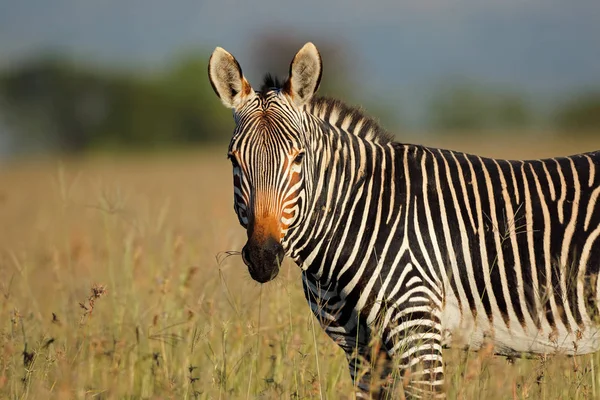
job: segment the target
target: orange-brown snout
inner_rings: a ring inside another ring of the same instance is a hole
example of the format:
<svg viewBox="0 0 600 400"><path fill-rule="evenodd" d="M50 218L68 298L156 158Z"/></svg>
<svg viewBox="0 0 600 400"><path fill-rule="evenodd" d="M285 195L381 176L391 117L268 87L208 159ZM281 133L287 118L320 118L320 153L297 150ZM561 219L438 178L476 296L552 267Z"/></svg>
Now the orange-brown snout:
<svg viewBox="0 0 600 400"><path fill-rule="evenodd" d="M268 218L253 222L248 229L248 240L242 251L242 257L244 262L248 267L251 277L256 281L260 283L268 282L276 277L284 257L284 249L280 242L280 229L278 224L273 220Z"/></svg>

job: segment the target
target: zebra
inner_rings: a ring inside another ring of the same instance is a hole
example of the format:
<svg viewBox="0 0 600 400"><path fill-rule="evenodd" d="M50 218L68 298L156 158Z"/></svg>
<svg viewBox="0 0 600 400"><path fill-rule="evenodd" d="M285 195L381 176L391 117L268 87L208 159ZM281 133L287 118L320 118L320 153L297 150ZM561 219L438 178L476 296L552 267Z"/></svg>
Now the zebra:
<svg viewBox="0 0 600 400"><path fill-rule="evenodd" d="M357 397L383 396L403 390L407 398L445 397L443 349L450 346L476 350L489 345L497 355L516 356L539 353L577 355L599 350L600 242L600 150L571 156L536 160L504 160L399 142L362 110L335 99L316 96L322 73L322 59L316 47L310 41L299 50L291 62L288 77L283 83L268 74L261 89L255 92L246 79L236 58L218 46L210 57L208 71L211 85L224 105L233 110L235 128L227 152L233 168L234 210L248 238L240 254L254 280L263 284L276 278L283 258L290 257L302 270L302 283L306 300L325 332L345 351Z"/></svg>

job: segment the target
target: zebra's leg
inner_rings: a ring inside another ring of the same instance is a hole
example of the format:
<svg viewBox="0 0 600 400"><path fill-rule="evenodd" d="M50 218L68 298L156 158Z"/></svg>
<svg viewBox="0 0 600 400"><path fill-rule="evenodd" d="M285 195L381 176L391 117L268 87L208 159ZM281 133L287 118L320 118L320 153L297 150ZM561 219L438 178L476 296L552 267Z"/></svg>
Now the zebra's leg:
<svg viewBox="0 0 600 400"><path fill-rule="evenodd" d="M445 398L442 344L442 329L438 313L432 310L423 311L423 307L406 306L404 310L398 311L394 318L395 322L383 328L382 338L390 355L394 360L394 365L398 369L405 395L407 399L420 398Z"/></svg>
<svg viewBox="0 0 600 400"><path fill-rule="evenodd" d="M345 353L351 378L355 388L357 398L370 398L375 388L372 388L371 359L371 355L365 330L360 326L342 335L336 332L331 332L327 327L323 327L329 336L343 349Z"/></svg>
<svg viewBox="0 0 600 400"><path fill-rule="evenodd" d="M386 349L378 343L372 341L373 337L370 329L361 323L352 330L346 333L340 334L339 328L332 330L330 326L322 326L328 334L345 352L348 363L350 375L354 385L356 398L381 399L394 398L389 396L388 387L388 382L393 370L393 362Z"/></svg>
<svg viewBox="0 0 600 400"><path fill-rule="evenodd" d="M344 350L348 362L350 375L356 390L356 398L370 398L378 396L380 382L372 382L373 358L373 350L371 346L371 330L356 317L350 316L345 325L341 325L341 319L343 303L335 293L327 292L310 283L304 277L303 282L305 296L313 313L328 336ZM381 348L376 356L384 356L384 369L387 373L390 369L390 359L385 349ZM351 311L349 314L355 315Z"/></svg>

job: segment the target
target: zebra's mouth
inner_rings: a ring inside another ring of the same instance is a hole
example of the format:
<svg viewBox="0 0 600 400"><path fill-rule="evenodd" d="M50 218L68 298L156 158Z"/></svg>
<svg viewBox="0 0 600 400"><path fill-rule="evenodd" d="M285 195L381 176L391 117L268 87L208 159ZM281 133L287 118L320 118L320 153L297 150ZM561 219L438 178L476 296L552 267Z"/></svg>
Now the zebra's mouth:
<svg viewBox="0 0 600 400"><path fill-rule="evenodd" d="M260 283L265 283L271 281L278 275L281 263L284 256L283 248L280 243L270 237L265 242L260 244L253 240L249 240L242 250L242 259L247 266L252 279Z"/></svg>
<svg viewBox="0 0 600 400"><path fill-rule="evenodd" d="M279 269L278 267L271 270L272 271L259 270L255 269L250 266L249 267L249 273L253 280L260 283L265 283L270 281L274 279L278 275Z"/></svg>

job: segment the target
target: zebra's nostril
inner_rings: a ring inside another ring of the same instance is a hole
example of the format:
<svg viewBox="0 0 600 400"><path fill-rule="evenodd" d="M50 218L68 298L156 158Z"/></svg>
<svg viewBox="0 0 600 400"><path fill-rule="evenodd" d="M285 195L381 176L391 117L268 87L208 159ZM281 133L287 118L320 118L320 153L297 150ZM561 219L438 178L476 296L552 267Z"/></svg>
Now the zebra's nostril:
<svg viewBox="0 0 600 400"><path fill-rule="evenodd" d="M247 248L248 247L244 246L241 253L242 257L242 259L245 265L249 267L251 266L247 253Z"/></svg>

